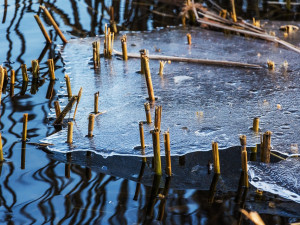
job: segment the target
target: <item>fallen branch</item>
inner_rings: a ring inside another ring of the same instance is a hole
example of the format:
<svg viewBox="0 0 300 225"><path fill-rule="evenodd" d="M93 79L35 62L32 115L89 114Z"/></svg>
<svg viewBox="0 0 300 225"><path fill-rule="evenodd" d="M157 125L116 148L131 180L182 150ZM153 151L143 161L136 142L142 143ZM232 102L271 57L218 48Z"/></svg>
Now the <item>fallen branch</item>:
<svg viewBox="0 0 300 225"><path fill-rule="evenodd" d="M259 69L263 67L261 66L256 64L252 64L236 62L231 61L215 60L201 59L189 58L181 57L169 56L153 55L149 55L149 59L159 60L163 60L168 61L168 60L180 62L195 63L203 64L207 65L226 66L237 67L250 68ZM140 54L138 53L127 53L128 57L133 58L140 58ZM122 53L118 51L114 50L114 53L117 55L122 56Z"/></svg>

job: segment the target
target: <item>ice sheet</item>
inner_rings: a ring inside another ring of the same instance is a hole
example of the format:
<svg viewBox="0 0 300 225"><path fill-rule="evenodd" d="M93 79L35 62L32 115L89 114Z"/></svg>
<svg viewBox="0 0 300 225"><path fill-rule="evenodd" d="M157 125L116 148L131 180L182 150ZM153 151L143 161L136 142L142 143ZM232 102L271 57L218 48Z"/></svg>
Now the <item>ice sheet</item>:
<svg viewBox="0 0 300 225"><path fill-rule="evenodd" d="M289 158L286 160L276 163L267 164L255 162L250 162L248 168L249 178L249 182L257 188L280 196L293 201L300 203L300 178L299 174L300 164L300 160L297 156L293 158Z"/></svg>
<svg viewBox="0 0 300 225"><path fill-rule="evenodd" d="M158 75L159 61L150 60L150 66L155 96L159 98L154 105L162 105L162 131L170 130L172 155L182 155L189 152L211 150L211 141L218 141L220 149L239 145L239 135L245 134L249 145L259 144L259 134L255 134L251 129L253 118L260 117L260 127L262 132L269 130L273 132L272 139L273 150L288 155L298 153L298 140L300 113L299 108L300 103L299 92L299 71L298 54L265 41L237 36L225 35L223 33L195 28L191 29L177 28L168 28L150 32L128 33L128 52L138 53L141 48L148 49L151 54L238 61L263 65L264 69L245 69L173 62L165 65L164 73L162 77ZM126 63L115 56L110 60L101 58L101 71L95 71L92 67L91 61L92 51L92 42L101 39L101 51L103 47L103 37L97 38L73 39L65 46L60 49L65 65L66 74L70 75L73 93L83 87L83 94L77 113L74 129L74 142L71 147L65 143L66 137L66 128L42 141L56 144L48 149L63 152L89 150L105 156L116 155L134 155L141 156L141 151L133 149L140 144L139 136L138 121L145 121L144 103L146 102L147 92L145 77L137 72L140 68L140 59L129 59ZM88 114L93 111L93 96L96 91L100 91L99 104L99 110L105 113L97 117L95 124L94 137L90 139L86 137L88 128ZM145 155L152 156L152 141L150 131L153 127L153 123L149 126L144 124L146 147ZM276 67L275 71L270 71L265 67L268 59L275 61ZM192 35L192 45L188 46L186 42L186 35L189 31ZM114 47L120 51L120 34L116 39ZM285 60L289 62L288 70L284 69L282 65ZM151 108L152 116L154 121L154 108Z"/></svg>

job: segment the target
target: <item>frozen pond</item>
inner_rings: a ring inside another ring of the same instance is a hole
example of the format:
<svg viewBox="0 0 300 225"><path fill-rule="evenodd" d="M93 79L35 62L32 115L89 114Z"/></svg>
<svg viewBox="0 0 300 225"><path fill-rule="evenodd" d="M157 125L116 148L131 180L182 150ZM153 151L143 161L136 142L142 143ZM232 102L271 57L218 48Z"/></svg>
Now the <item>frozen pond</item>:
<svg viewBox="0 0 300 225"><path fill-rule="evenodd" d="M155 60L150 60L150 67L155 95L158 99L154 105L162 105L162 132L169 129L171 140L171 155L183 155L190 152L211 150L211 141L218 141L220 149L239 145L239 134L247 135L247 145L254 145L260 142L260 135L251 130L253 118L259 116L261 132L272 131L272 149L287 155L298 153L300 111L299 84L299 54L268 42L196 28L189 30L179 27L156 30L151 32L127 33L127 40L128 52L138 53L140 49L148 49L150 54L235 61L262 65L263 69L252 69L212 66L174 62L165 65L164 76L158 76L159 62ZM147 92L145 77L137 72L140 68L140 59L130 59L126 62L115 56L110 61L101 57L101 69L97 71L92 68L91 60L92 54L92 42L101 39L101 53L103 48L103 37L98 38L73 39L65 46L61 46L60 50L65 64L65 73L69 75L71 79L73 94L83 87L83 94L79 105L74 128L74 143L70 146L65 143L67 134L66 128L59 132L42 140L55 144L50 150L63 152L88 150L104 156L119 155L132 155L141 156L141 151L133 149L140 144L138 125L139 121L145 121L144 103L146 102ZM86 138L88 127L88 114L93 111L94 93L100 91L99 104L99 110L106 113L96 117L94 133L94 138ZM153 129L153 125L144 124L146 147L145 155L152 156L152 140L149 131ZM266 64L267 60L272 60L276 63L275 71L268 71ZM186 45L186 33L192 33L192 46ZM116 38L114 46L115 50L121 51L119 34ZM63 96L60 100L62 105L67 104L67 98ZM299 46L299 41L295 35L292 41ZM275 23L271 29L277 29L280 25ZM286 69L283 65L285 60L289 63ZM63 87L61 91L62 96L67 92ZM154 121L154 106L151 110Z"/></svg>

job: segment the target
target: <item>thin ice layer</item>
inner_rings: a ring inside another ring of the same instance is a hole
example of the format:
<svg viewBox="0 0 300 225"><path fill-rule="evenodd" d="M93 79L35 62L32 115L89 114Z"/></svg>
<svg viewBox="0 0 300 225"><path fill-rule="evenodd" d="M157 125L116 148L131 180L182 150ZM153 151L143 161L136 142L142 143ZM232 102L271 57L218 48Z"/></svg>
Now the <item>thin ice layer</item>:
<svg viewBox="0 0 300 225"><path fill-rule="evenodd" d="M278 163L274 163L269 164L254 162L249 162L248 172L249 174L249 182L257 188L274 194L279 195L287 199L292 200L300 204L300 178L299 174L300 164L300 159L297 157L293 158L289 158L285 160Z"/></svg>
<svg viewBox="0 0 300 225"><path fill-rule="evenodd" d="M300 114L298 107L300 103L299 93L299 66L297 53L278 47L271 43L255 39L248 39L237 36L225 36L223 33L194 28L190 30L179 28L170 28L157 31L141 33L128 33L128 52L138 53L141 48L149 49L150 54L159 54L164 55L223 60L228 60L265 65L268 59L275 61L276 71L270 71L266 68L260 70L212 66L174 62L165 65L164 76L158 76L159 62L154 60L150 60L150 66L155 96L159 98L154 105L162 105L162 131L170 129L172 155L182 155L189 152L211 150L211 141L219 141L219 148L227 148L231 146L239 145L239 135L243 134L247 135L247 144L252 145L259 143L259 134L255 134L251 129L253 118L259 116L261 131L271 130L273 150L289 155L297 152ZM73 39L60 50L65 64L66 73L70 76L74 94L83 86L83 94L77 113L74 129L74 144L71 148L65 143L66 137L65 129L43 140L55 144L50 150L66 152L72 150L90 150L105 156L114 155L136 155L141 156L141 152L133 148L140 145L138 123L145 120L144 104L147 96L145 77L136 71L140 71L140 59L130 59L125 62L117 57L108 60L101 58L101 66L100 73L94 70L91 63L92 49L92 42L101 39L101 51L103 48L103 37L98 38ZM88 128L88 114L93 111L93 96L96 91L100 91L99 104L99 111L106 112L96 118L94 133L94 137L90 139L86 137ZM150 131L153 127L153 123L149 126L145 124L146 155L152 155L152 141ZM186 42L186 32L192 33L192 46L188 46ZM119 36L117 36L114 46L116 50L121 50ZM284 69L282 65L286 59L289 64L288 70ZM151 112L154 121L154 107Z"/></svg>

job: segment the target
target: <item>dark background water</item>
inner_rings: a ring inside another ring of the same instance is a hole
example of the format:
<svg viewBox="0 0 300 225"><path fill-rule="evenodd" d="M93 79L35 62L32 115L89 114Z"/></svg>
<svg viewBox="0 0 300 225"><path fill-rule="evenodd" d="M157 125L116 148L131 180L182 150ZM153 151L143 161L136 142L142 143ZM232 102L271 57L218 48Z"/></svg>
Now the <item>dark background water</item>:
<svg viewBox="0 0 300 225"><path fill-rule="evenodd" d="M49 113L53 113L53 101L58 98L60 86L65 86L64 75L64 64L57 49L63 44L39 7L39 3L45 5L49 10L67 38L92 36L103 34L104 24L109 22L109 7L113 6L115 10L115 19L119 29L141 31L169 25L177 25L181 22L179 16L181 1L77 1L73 0L47 1L11 1L5 0L1 2L0 17L0 63L7 68L9 75L12 68L16 71L16 85L12 89L8 83L2 93L1 116L0 124L5 162L1 163L0 192L0 224L140 224L144 223L183 224L230 224L239 223L250 224L239 214L239 208L244 206L243 197L237 198L235 192L222 192L222 185L218 186L217 193L210 184L204 189L168 189L168 180L162 179L160 192L169 196L165 199L156 199L157 185L142 184L138 183L140 171L136 169L131 175L118 177L117 171L113 173L108 168L119 163L120 158L116 157L108 162L100 157L96 161L99 165L99 169L91 166L88 159L85 163L76 163L75 159L68 161L65 155L52 154L28 144L22 145L21 139L23 113L29 113L28 136L30 142L36 142L56 131L48 118ZM266 1L237 1L237 15L247 18L286 20L299 20L300 5L271 4ZM273 209L268 206L268 202L277 202L276 196L267 196L257 201L262 204L254 208L253 193L248 201L248 207L258 210L268 224L285 224L298 221L300 216L297 211L285 210L283 206L278 209ZM39 59L41 67L41 77L37 85L29 82L26 92L22 92L22 79L20 65L26 63L29 68L32 59ZM55 44L47 46L34 18L35 13L40 16ZM56 80L52 90L46 62L48 58L54 58L56 62ZM173 159L174 164L183 169L190 168L195 165L185 163L185 157ZM143 167L149 168L151 159L145 164L139 159L128 159L127 163L139 165L143 172ZM215 1L221 6L229 9L229 1ZM299 205L290 202L281 204L288 204L296 209ZM217 197L209 205L208 202L215 193ZM85 161L85 157L80 155L78 161ZM116 167L122 171L126 165L126 159L123 167ZM213 181L211 174L208 181ZM202 156L194 156L200 160ZM133 176L136 179L126 179ZM203 162L204 168L207 162Z"/></svg>

